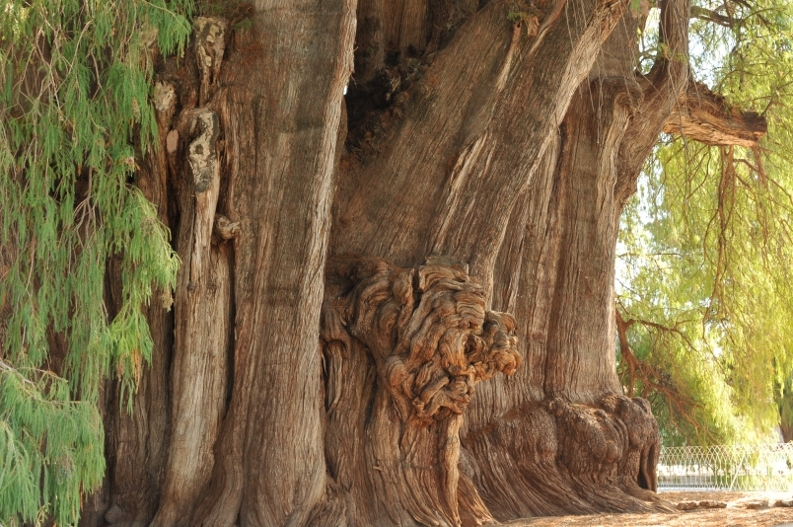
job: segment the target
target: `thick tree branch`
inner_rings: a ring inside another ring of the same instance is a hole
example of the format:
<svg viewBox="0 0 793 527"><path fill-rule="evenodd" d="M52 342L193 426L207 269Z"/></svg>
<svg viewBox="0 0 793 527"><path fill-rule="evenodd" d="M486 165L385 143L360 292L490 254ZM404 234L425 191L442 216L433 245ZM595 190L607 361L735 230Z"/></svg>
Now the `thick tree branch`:
<svg viewBox="0 0 793 527"><path fill-rule="evenodd" d="M743 24L744 19L737 19L730 16L723 15L715 11L692 5L690 13L691 18L693 18L717 24L726 27L731 27Z"/></svg>
<svg viewBox="0 0 793 527"><path fill-rule="evenodd" d="M687 90L681 95L675 108L663 127L664 132L681 136L709 145L725 146L730 145L737 145L751 148L756 146L758 140L767 133L767 123L765 118L752 111L743 112L729 107L723 97L713 93L705 84L690 82Z"/></svg>
<svg viewBox="0 0 793 527"><path fill-rule="evenodd" d="M661 10L659 32L659 48L661 52L648 76L651 86L645 87L650 91L644 95L659 98L659 102L667 102L670 96L675 98L685 87L688 81L688 24L690 8L690 0L662 0L661 5ZM659 105L657 112L668 111L666 105Z"/></svg>
<svg viewBox="0 0 793 527"><path fill-rule="evenodd" d="M642 89L643 97L635 118L628 127L624 137L631 139L623 142L620 151L617 188L615 194L617 200L624 203L635 190L635 182L641 169L656 143L664 125L676 104L681 94L685 93L689 78L688 53L688 29L690 6L690 0L662 0L659 30L659 47L661 51L648 75L639 77L637 80Z"/></svg>

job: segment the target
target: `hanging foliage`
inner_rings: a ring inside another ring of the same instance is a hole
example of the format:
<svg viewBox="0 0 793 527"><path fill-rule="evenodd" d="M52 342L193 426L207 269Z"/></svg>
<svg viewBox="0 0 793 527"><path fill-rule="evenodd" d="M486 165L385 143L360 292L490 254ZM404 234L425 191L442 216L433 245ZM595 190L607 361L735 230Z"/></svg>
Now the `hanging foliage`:
<svg viewBox="0 0 793 527"><path fill-rule="evenodd" d="M190 0L164 0L111 2L103 0L13 0L2 3L0 18L0 268L0 454L0 524L16 525L52 516L58 525L76 523L82 494L98 486L104 474L103 429L96 407L103 378L117 375L128 397L133 393L143 365L149 358L153 347L142 309L158 290L167 298L175 282L178 260L169 243L169 231L158 221L155 209L130 182L141 152L146 152L156 133L155 113L149 101L154 64L157 55L181 52L189 33ZM106 304L105 269L111 257L120 266L122 281L120 308L111 313Z"/></svg>
<svg viewBox="0 0 793 527"><path fill-rule="evenodd" d="M650 398L668 444L768 440L779 421L776 393L793 370L793 293L789 264L793 256L793 175L790 155L793 130L793 52L790 23L793 7L789 2L702 2L692 10L692 66L695 77L711 82L730 108L754 108L768 122L768 134L757 147L704 145L683 137L661 143L644 171L637 196L624 212L619 267L625 271L618 287L619 336L624 339L620 370L626 388Z"/></svg>

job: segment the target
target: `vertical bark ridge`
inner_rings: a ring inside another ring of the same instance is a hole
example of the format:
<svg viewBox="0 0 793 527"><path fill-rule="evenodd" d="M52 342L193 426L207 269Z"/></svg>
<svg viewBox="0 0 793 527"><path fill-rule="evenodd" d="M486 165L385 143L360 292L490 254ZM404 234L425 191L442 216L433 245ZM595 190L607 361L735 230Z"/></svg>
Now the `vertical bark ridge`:
<svg viewBox="0 0 793 527"><path fill-rule="evenodd" d="M546 399L540 402L524 401L519 391L508 394L514 408L488 421L485 412L479 413L478 427L472 426L462 440L477 468L474 480L490 510L501 520L531 514L554 514L595 510L667 510L667 506L653 494L660 435L645 400L623 398L614 370L613 292L614 252L619 216L633 180L668 116L669 103L656 114L659 101L677 100L683 68L679 60L659 61L647 79L634 80L631 65L631 31L617 28L594 67L590 79L579 88L560 130L564 145L555 171L550 173L558 193L556 199L561 229L547 231L558 250L552 263L557 277L550 287L555 299L550 310L554 314L546 331L546 347L533 352L544 356L542 378ZM661 4L665 38L675 53L685 55L686 3L672 1ZM534 442L521 442L524 425L534 429ZM625 172L626 151L636 163L633 175ZM578 498L562 504L552 496L557 493ZM519 466L518 474L510 473L511 479L503 477L510 466ZM653 81L657 85L652 94L647 90ZM620 27L630 28L632 23L625 20ZM530 368L534 357L525 357ZM527 333L528 344L536 337ZM642 118L630 119L634 112ZM531 306L532 298L522 300Z"/></svg>
<svg viewBox="0 0 793 527"><path fill-rule="evenodd" d="M471 270L490 292L494 262L516 196L527 183L563 114L578 82L587 74L594 58L593 52L612 28L625 6L621 3L601 2L571 2L550 29L535 53L530 54L532 37L522 36L517 50L512 52L514 29L507 19L509 3L493 1L466 22L449 45L437 54L424 79L404 97L410 102L401 121L383 138L384 154L350 175L356 183L334 226L334 253L352 252L385 256L403 264L418 264L426 254L448 254L471 265ZM502 90L497 90L506 60L509 64ZM482 45L482 39L492 39L492 45Z"/></svg>
<svg viewBox="0 0 793 527"><path fill-rule="evenodd" d="M133 412L120 411L119 386L109 382L107 391L111 394L102 405L106 421L108 468L107 482L84 506L80 524L88 526L119 523L136 526L146 526L155 514L162 485L170 435L170 403L169 373L171 364L173 343L173 298L170 291L161 291L146 310L146 317L153 343L151 363L144 369L133 403ZM172 85L158 82L153 91L160 145L151 149L137 176L136 183L146 198L156 206L159 220L165 225L171 224L169 201L172 197L168 186L169 166L165 141L176 107L176 94Z"/></svg>
<svg viewBox="0 0 793 527"><path fill-rule="evenodd" d="M213 446L225 408L227 384L227 352L230 344L231 322L231 284L229 247L212 244L212 237L220 190L220 174L217 157L217 136L219 132L219 119L215 112L205 109L196 112L194 119L201 133L189 144L192 181L186 181L180 192L181 216L178 245L183 264L179 273L175 309L176 324L174 347L172 433L164 487L155 524L166 526L184 523L196 506L213 466Z"/></svg>
<svg viewBox="0 0 793 527"><path fill-rule="evenodd" d="M536 514L586 513L601 510L628 511L668 508L651 492L654 474L646 468L656 465L660 435L645 400L623 398L614 368L613 312L613 257L617 227L614 217L617 166L614 157L640 96L638 87L621 77L585 81L579 89L561 128L562 144L557 163L547 163L545 177L554 181L554 191L545 193L543 203L552 203L561 228L555 230L548 219L545 245L553 246L550 274L556 277L547 287L554 294L542 303L530 297L522 299L524 306L545 305L553 315L538 335L528 334L526 346L539 356L526 356L528 366L545 366L542 372L524 372L518 380L524 382L533 374L544 380L545 400L518 400L526 394L510 393L511 411L493 409L487 425L487 411L481 411L476 422L463 437L463 447L470 452L475 467L473 479L489 509L501 520ZM535 260L526 258L527 276L536 276ZM532 350L532 340L548 338ZM559 494L567 497L563 504L558 499Z"/></svg>
<svg viewBox="0 0 793 527"><path fill-rule="evenodd" d="M183 263L178 276L175 304L174 355L171 381L172 391L171 435L158 509L153 524L162 526L187 525L213 467L213 445L217 435L227 396L227 362L231 331L231 275L230 248L213 243L213 232L221 189L218 140L221 132L218 114L207 107L193 108L194 102L206 103L215 87L215 77L223 59L225 20L200 17L195 22L197 37L195 44L196 69L201 76L198 101L182 100L182 110L176 118L173 130L168 131L178 98L172 85L161 83L155 94L155 105L160 112L160 136L164 143L158 156L162 165L170 167L177 186L177 199L180 218L176 246Z"/></svg>
<svg viewBox="0 0 793 527"><path fill-rule="evenodd" d="M353 39L355 33L354 0L338 0L332 3L311 1L285 6L272 2L258 2L252 29L236 36L232 54L220 76L219 102L221 121L226 134L229 175L229 220L240 223L240 234L235 240L234 298L236 302L234 376L230 406L217 447L218 459L204 502L194 520L204 525L233 525L238 519L241 525L303 525L326 489L326 472L322 441L320 355L316 336L323 291L323 273L329 228L329 212L342 92L351 71Z"/></svg>
<svg viewBox="0 0 793 527"><path fill-rule="evenodd" d="M570 147L562 161L559 173L563 193L567 194L560 216L562 225L560 258L553 312L554 317L549 328L548 354L544 385L547 396L561 396L574 401L593 403L608 393L620 393L621 389L616 375L613 309L606 309L613 304L614 254L618 226L614 221L616 170L613 151L618 148L639 92L618 77L612 81L605 79L582 85L565 121ZM594 317L589 304L600 306Z"/></svg>
<svg viewBox="0 0 793 527"><path fill-rule="evenodd" d="M394 12L395 16L392 18L400 25L398 31L394 31L394 36L398 38L398 48L403 55L410 53L416 54L422 52L426 45L428 38L429 6L428 0L403 0L399 2L393 2L395 8L401 3L401 12Z"/></svg>
<svg viewBox="0 0 793 527"><path fill-rule="evenodd" d="M169 435L169 406L161 402L169 400L168 375L170 368L170 351L173 343L173 316L161 304L153 302L146 315L154 344L151 363L144 371L136 393L131 414L122 409L118 387L108 383L108 390L111 394L104 403L107 435L106 451L109 458L107 480L102 489L84 504L80 525L124 524L139 527L147 525L155 513L162 485Z"/></svg>
<svg viewBox="0 0 793 527"><path fill-rule="evenodd" d="M480 387L469 409L465 430L476 430L489 424L495 418L531 401L538 402L546 398L543 386L551 302L556 276L558 252L560 248L557 217L560 199L557 178L553 177L564 146L561 135L555 134L531 183L520 197L511 217L508 230L497 261L493 309L514 313L519 337L517 350L524 364L511 378L497 377Z"/></svg>

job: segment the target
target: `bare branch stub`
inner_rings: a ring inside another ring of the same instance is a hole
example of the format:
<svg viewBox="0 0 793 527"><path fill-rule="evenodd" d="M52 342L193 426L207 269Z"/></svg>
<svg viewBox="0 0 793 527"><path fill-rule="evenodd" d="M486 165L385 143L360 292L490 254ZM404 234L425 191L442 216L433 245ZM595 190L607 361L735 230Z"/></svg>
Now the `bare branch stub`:
<svg viewBox="0 0 793 527"><path fill-rule="evenodd" d="M764 117L750 110L745 112L730 108L724 98L714 93L703 84L690 81L686 91L679 97L677 106L670 115L662 131L671 134L680 135L707 145L722 146L738 145L750 148L756 147L758 140L767 133L767 123Z"/></svg>

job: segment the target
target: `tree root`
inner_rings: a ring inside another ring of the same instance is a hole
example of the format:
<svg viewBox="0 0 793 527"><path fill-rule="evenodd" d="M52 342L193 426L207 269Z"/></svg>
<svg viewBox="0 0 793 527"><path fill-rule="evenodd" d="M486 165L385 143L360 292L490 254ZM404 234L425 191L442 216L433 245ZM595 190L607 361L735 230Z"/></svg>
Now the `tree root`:
<svg viewBox="0 0 793 527"><path fill-rule="evenodd" d="M588 514L607 511L616 512L673 511L672 507L655 494L657 483L655 469L660 451L660 433L646 400L611 395L605 397L595 406L571 403L554 398L513 410L484 428L469 433L463 437L463 447L468 453L470 476L492 514L500 520L540 515Z"/></svg>

